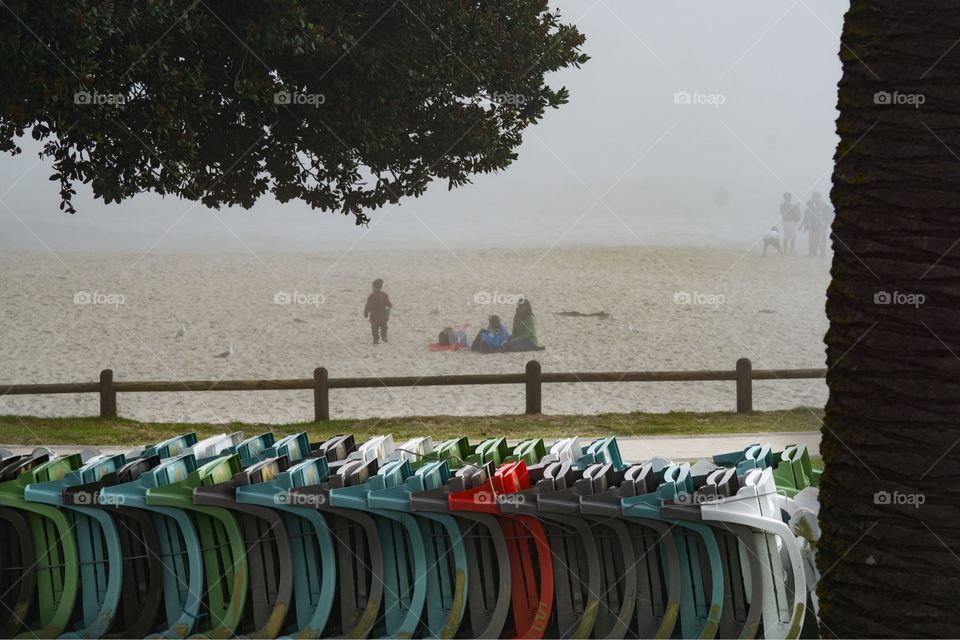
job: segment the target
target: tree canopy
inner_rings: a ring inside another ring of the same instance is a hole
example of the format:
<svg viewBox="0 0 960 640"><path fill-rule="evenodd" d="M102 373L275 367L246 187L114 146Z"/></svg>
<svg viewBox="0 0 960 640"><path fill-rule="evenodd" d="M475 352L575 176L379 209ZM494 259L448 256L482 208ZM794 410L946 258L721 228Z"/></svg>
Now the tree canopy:
<svg viewBox="0 0 960 640"><path fill-rule="evenodd" d="M76 182L89 183L95 196L110 204L147 191L201 201L206 206L238 205L249 209L267 191L283 202L299 199L318 209L353 214L358 225L369 221L365 211L423 193L431 181L443 178L451 189L469 182L471 175L504 169L515 159L524 129L569 99L567 89L547 86L546 73L585 63L584 36L542 0L225 0L75 1L55 4L30 0L4 0L0 5L0 95L0 151L20 153L19 138L28 134L44 143L41 156L51 160L64 211L72 213Z"/></svg>

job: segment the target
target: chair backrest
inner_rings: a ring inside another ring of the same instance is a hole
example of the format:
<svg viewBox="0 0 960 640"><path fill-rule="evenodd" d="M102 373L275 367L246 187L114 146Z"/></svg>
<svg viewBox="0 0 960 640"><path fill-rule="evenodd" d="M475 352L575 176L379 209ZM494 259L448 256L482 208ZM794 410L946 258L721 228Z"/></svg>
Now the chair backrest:
<svg viewBox="0 0 960 640"><path fill-rule="evenodd" d="M271 432L266 432L247 438L242 441L234 447L228 448L217 453L235 453L240 457L241 466L245 467L265 457L267 450L273 446L276 440L275 435Z"/></svg>
<svg viewBox="0 0 960 640"><path fill-rule="evenodd" d="M264 453L264 457L286 457L290 464L296 463L307 457L311 452L309 440L306 432L301 432L287 435L276 441L273 446L267 449Z"/></svg>
<svg viewBox="0 0 960 640"><path fill-rule="evenodd" d="M168 458L178 456L197 444L198 440L196 433L192 432L175 436L147 447L141 452L139 457L147 458L154 455L163 458Z"/></svg>

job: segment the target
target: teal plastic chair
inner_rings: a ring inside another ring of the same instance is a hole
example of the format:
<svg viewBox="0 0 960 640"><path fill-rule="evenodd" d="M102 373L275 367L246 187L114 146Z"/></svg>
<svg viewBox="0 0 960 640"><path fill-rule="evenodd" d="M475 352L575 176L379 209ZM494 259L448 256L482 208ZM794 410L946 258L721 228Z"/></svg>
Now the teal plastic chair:
<svg viewBox="0 0 960 640"><path fill-rule="evenodd" d="M287 504L296 509L317 510L323 515L335 545L338 607L336 603L323 635L335 637L365 638L374 633L382 621L381 611L384 599L384 553L376 518L367 512L332 506L330 496L332 490L364 483L378 471L380 462L393 452L392 437L378 436L356 446L351 436L337 436L313 449L312 455L322 455L330 462L331 474L328 481L310 485L291 487L287 492Z"/></svg>
<svg viewBox="0 0 960 640"><path fill-rule="evenodd" d="M234 515L228 510L218 506L197 505L193 499L195 489L227 482L241 471L239 458L235 453L210 458L203 464L191 470L185 465L180 468L166 466L152 474L158 481L146 490L146 502L149 506L173 508L185 513L195 525L201 544L201 563L191 566L191 571L198 569L203 577L203 588L201 594L203 617L196 622L196 630L205 637L231 637L242 622L250 576L243 533Z"/></svg>
<svg viewBox="0 0 960 640"><path fill-rule="evenodd" d="M26 501L46 504L61 508L67 516L77 542L79 573L80 614L76 629L60 636L66 638L100 638L109 632L119 605L121 595L123 560L119 535L114 520L104 511L91 506L71 506L65 503L63 497L65 488L93 482L121 468L126 462L124 454L95 456L78 469L69 472L60 479L28 485L23 493Z"/></svg>
<svg viewBox="0 0 960 640"><path fill-rule="evenodd" d="M693 493L689 464L671 465L664 470L663 481L654 492L622 500L622 512L625 517L636 517L662 521L675 526L672 531L679 554L682 587L679 616L683 636L691 638L716 638L723 609L724 591L722 563L719 546L712 528L702 523L693 522L668 516L663 511L663 501L670 501L680 494L689 495Z"/></svg>
<svg viewBox="0 0 960 640"><path fill-rule="evenodd" d="M457 635L466 607L466 592L468 576L467 554L461 529L454 517L437 513L416 512L416 521L420 527L425 550L426 578L426 635L437 638L453 638ZM450 479L450 470L447 460L427 461L418 468L414 475L406 477L402 483L390 486L391 477L385 476L385 488L371 490L368 496L368 504L371 509L389 510L401 513L413 513L410 500L412 494L440 488L446 485ZM423 576L417 573L416 580L422 580ZM385 467L384 474L389 473Z"/></svg>
<svg viewBox="0 0 960 640"><path fill-rule="evenodd" d="M389 637L409 638L422 636L424 625L421 617L426 603L427 581L417 579L427 573L426 550L422 532L416 519L410 514L389 509L377 508L371 504L370 498L376 491L399 486L414 474L408 459L389 461L373 476L361 484L331 490L329 496L331 506L370 513L376 520L383 552L384 566L382 577L384 589L384 633Z"/></svg>
<svg viewBox="0 0 960 640"><path fill-rule="evenodd" d="M290 489L316 486L329 480L329 464L325 456L303 460L282 472L272 481L238 487L236 493L237 502L268 507L283 513L292 556L294 588L293 612L285 632L289 637L304 638L322 638L334 608L336 591L336 558L333 539L325 517L322 512L310 508L311 500L305 499L304 494L290 493Z"/></svg>
<svg viewBox="0 0 960 640"><path fill-rule="evenodd" d="M159 557L163 567L162 594L164 606L158 623L150 637L173 638L185 638L192 632L198 620L207 617L202 606L203 581L201 545L197 530L190 516L180 509L148 504L146 500L147 491L170 480L176 481L186 479L197 467L194 455L190 453L166 459L151 469L144 470L134 481L102 488L100 492L100 502L122 505L123 509L138 509L150 513L160 546L152 552Z"/></svg>
<svg viewBox="0 0 960 640"><path fill-rule="evenodd" d="M755 545L753 531L736 520L724 520L704 517L702 506L717 505L732 493L736 493L737 479L737 468L718 468L706 461L701 461L691 466L691 473L695 494L682 493L670 501L665 501L663 507L664 514L686 520L701 521L713 527L721 553L724 582L724 604L717 633L721 637L755 638L760 631L764 584L762 568L763 559L753 549Z"/></svg>
<svg viewBox="0 0 960 640"><path fill-rule="evenodd" d="M467 566L466 606L460 623L458 637L492 638L499 637L508 621L511 605L511 565L505 535L495 516L476 512L455 512L450 509L449 495L488 485L494 473L493 462L488 460L481 466L463 463L445 485L411 493L409 500L412 511L417 514L438 514L452 517L458 526L466 552ZM453 458L444 457L443 462L462 462L462 454L473 455L464 445ZM487 454L501 455L506 453L505 446L485 449Z"/></svg>

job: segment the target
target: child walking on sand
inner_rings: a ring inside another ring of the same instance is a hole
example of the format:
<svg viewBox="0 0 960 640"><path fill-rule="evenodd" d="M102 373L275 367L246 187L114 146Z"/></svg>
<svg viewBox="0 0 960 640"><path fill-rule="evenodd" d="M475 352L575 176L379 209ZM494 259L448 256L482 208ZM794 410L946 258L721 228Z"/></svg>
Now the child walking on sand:
<svg viewBox="0 0 960 640"><path fill-rule="evenodd" d="M372 293L368 296L364 310L364 317L369 319L371 326L373 340L373 344L376 345L382 340L385 344L387 341L387 325L389 318L389 311L392 306L388 294L382 291L383 285L383 280L378 278L372 282Z"/></svg>

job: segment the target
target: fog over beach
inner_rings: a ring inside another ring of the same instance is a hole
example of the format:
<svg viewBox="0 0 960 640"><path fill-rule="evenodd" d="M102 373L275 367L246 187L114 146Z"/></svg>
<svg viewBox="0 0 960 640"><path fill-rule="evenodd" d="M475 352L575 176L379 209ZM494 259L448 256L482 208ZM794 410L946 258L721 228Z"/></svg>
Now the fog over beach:
<svg viewBox="0 0 960 640"><path fill-rule="evenodd" d="M0 157L0 384L94 381L102 368L113 368L119 380L303 378L322 365L335 377L519 372L535 356L547 371L732 369L737 358L750 357L755 368L823 367L829 259L806 259L806 237L799 237L796 255L760 257L761 236L781 220L778 206L785 191L804 203L815 190L827 196L836 144L837 40L845 4L840 0L812 0L802 3L664 3L551 1L584 32L590 61L580 70L566 69L547 78L552 86L569 88L571 101L526 130L516 160L506 171L473 176L470 184L451 190L438 180L421 196L370 212L369 228L357 228L352 218L265 196L248 211L232 206L213 211L197 203L147 192L116 205L93 199L89 185L77 184L76 215L62 214L48 159L37 159L43 143L22 139L23 154ZM734 409L733 382L545 385L544 410L549 413ZM119 414L130 418L221 422L234 419L280 422L312 417L308 392L120 394ZM523 412L523 387L515 386L331 391L333 417ZM511 326L515 295L530 297L545 351L534 353L432 353L425 347L447 325L469 321L471 339L493 312ZM757 409L822 406L827 392L822 380L755 382L754 404ZM0 414L95 415L97 396L2 396ZM388 345L373 346L361 310L374 278L382 278L394 304ZM606 318L557 315L565 311L609 314Z"/></svg>

